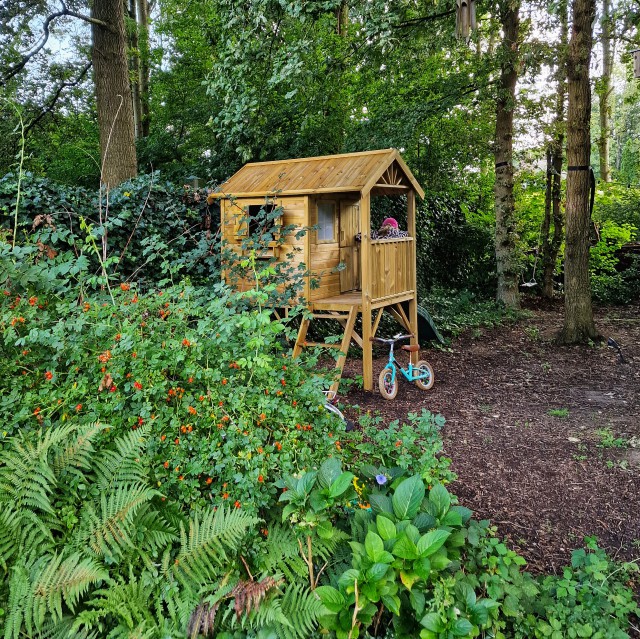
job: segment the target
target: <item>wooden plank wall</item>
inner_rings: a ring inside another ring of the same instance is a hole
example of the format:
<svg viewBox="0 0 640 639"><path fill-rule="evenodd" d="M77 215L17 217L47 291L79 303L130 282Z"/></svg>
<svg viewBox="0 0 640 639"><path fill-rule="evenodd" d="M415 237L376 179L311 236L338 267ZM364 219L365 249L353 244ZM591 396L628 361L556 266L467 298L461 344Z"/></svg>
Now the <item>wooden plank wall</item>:
<svg viewBox="0 0 640 639"><path fill-rule="evenodd" d="M336 269L340 262L340 256L339 237L336 226L336 241L317 243L317 231L310 231L310 269L312 274L311 278L319 282L319 288L309 288L308 301L340 295L340 274ZM314 227L318 222L318 201L330 201L336 204L336 218L335 222L337 226L341 199L338 195L325 197L309 197L309 225Z"/></svg>
<svg viewBox="0 0 640 639"><path fill-rule="evenodd" d="M378 299L414 290L415 266L413 262L413 246L414 240L410 238L401 238L394 240L373 240L371 244L370 265L369 271L371 279L371 296L373 304Z"/></svg>
<svg viewBox="0 0 640 639"><path fill-rule="evenodd" d="M278 247L278 261L285 261L293 267L306 262L305 247L305 237L296 238L296 234L299 230L307 225L306 216L306 204L307 196L278 197L273 203L283 208L282 226L294 225L294 230L285 237L285 241ZM239 198L232 202L228 200L221 200L222 241L231 249L237 251L239 259L241 256L241 243L244 238L242 220L244 207L251 205L261 205L265 203L265 197L260 198ZM237 289L246 290L253 286L253 282L238 282ZM223 271L223 277L226 281L226 276Z"/></svg>

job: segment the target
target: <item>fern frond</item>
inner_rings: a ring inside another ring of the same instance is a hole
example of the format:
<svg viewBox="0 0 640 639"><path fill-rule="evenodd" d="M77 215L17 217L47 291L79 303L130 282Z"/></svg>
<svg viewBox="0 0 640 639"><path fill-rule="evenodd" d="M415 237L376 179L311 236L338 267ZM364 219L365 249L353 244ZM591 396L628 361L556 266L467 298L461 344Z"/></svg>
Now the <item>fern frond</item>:
<svg viewBox="0 0 640 639"><path fill-rule="evenodd" d="M22 521L20 514L7 508L0 508L0 565L5 573L8 569L8 562L15 556L19 548L19 538L17 534L20 529L20 525Z"/></svg>
<svg viewBox="0 0 640 639"><path fill-rule="evenodd" d="M189 520L188 532L181 524L180 535L181 549L174 563L173 574L186 587L195 588L215 576L219 568L224 565L227 551L235 551L239 547L249 528L257 523L258 519L239 510L228 510L220 507L217 511L209 510L195 516Z"/></svg>
<svg viewBox="0 0 640 639"><path fill-rule="evenodd" d="M135 526L139 534L142 538L141 549L153 552L165 547L178 537L178 530L164 517L162 513L152 508L150 504L145 504L141 508L136 517Z"/></svg>
<svg viewBox="0 0 640 639"><path fill-rule="evenodd" d="M214 633L216 615L220 604L219 602L212 605L205 603L199 604L190 616L187 626L187 636L191 639L197 639L198 636L203 635L206 637Z"/></svg>
<svg viewBox="0 0 640 639"><path fill-rule="evenodd" d="M75 622L73 617L63 617L61 620L45 623L42 629L33 636L32 639L96 639L97 635L95 632L90 632L84 629L79 629L75 628Z"/></svg>
<svg viewBox="0 0 640 639"><path fill-rule="evenodd" d="M37 629L43 626L47 612L54 620L63 618L62 602L73 612L76 605L92 584L108 580L108 573L89 558L81 558L79 554L74 554L66 558L61 555L51 557L48 562L44 564L39 572L32 580L32 609L29 613Z"/></svg>
<svg viewBox="0 0 640 639"><path fill-rule="evenodd" d="M139 462L140 458L146 448L148 436L151 428L149 424L145 425L120 437L115 440L115 449L104 450L94 459L93 464L96 476L97 488L101 491L106 491L123 484L145 484L148 474L147 465Z"/></svg>
<svg viewBox="0 0 640 639"><path fill-rule="evenodd" d="M308 567L301 557L297 539L292 529L276 524L271 527L267 538L261 546L265 554L258 556L258 566L263 575L272 574L276 571L283 572L288 582L294 582L308 577Z"/></svg>
<svg viewBox="0 0 640 639"><path fill-rule="evenodd" d="M10 574L9 585L9 593L7 605L7 615L4 627L4 639L19 639L25 618L25 611L27 610L31 591L28 568L23 561L18 564L13 566Z"/></svg>
<svg viewBox="0 0 640 639"><path fill-rule="evenodd" d="M231 592L231 594L234 598L235 602L234 608L238 619L242 614L249 615L254 610L258 609L261 602L270 590L277 587L281 582L269 576L258 582L253 580L247 581L243 580L239 581Z"/></svg>
<svg viewBox="0 0 640 639"><path fill-rule="evenodd" d="M21 435L12 439L7 447L0 452L0 508L7 504L16 510L26 507L43 512L54 513L50 501L50 495L56 483L56 479L47 459L48 448L43 446L41 441L35 446ZM50 443L52 438L48 437Z"/></svg>
<svg viewBox="0 0 640 639"><path fill-rule="evenodd" d="M58 478L66 470L77 471L79 469L90 470L93 451L92 441L99 432L106 427L98 423L90 425L78 427L75 439L62 448L56 451L54 456L52 465L54 473Z"/></svg>
<svg viewBox="0 0 640 639"><path fill-rule="evenodd" d="M107 555L113 558L121 556L125 548L134 548L132 537L135 528L133 524L136 512L156 495L157 491L142 485L122 485L115 489L101 495L99 515L92 504L87 505L82 514L82 531L79 541L81 545L86 545L91 553L97 556L103 556Z"/></svg>
<svg viewBox="0 0 640 639"><path fill-rule="evenodd" d="M292 584L285 591L281 601L282 611L289 623L276 628L279 637L286 639L303 639L314 636L317 624L317 620L323 609L322 605L318 597L303 584Z"/></svg>

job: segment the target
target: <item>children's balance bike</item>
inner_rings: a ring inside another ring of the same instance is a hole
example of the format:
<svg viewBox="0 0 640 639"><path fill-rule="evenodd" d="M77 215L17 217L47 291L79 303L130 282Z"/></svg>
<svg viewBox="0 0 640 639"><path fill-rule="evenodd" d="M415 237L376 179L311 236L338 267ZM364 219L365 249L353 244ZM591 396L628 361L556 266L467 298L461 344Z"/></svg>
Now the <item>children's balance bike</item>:
<svg viewBox="0 0 640 639"><path fill-rule="evenodd" d="M407 369L403 368L395 358L394 353L394 345L399 341L413 337L413 335L401 335L399 334L390 339L378 338L371 338L371 340L390 345L389 361L380 374L379 379L379 389L382 396L386 399L391 400L396 397L398 390L398 376L397 372L398 368L408 382L413 382L419 388L423 390L429 390L433 385L435 380L432 366L425 360L419 360L414 367L410 359ZM402 349L411 353L420 351L419 345L403 345Z"/></svg>

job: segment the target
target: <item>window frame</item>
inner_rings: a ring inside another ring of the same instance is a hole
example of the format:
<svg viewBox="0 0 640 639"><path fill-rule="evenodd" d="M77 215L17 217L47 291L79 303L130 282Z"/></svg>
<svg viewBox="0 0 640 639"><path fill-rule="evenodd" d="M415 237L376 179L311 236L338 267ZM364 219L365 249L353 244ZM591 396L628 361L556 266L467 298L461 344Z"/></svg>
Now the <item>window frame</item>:
<svg viewBox="0 0 640 639"><path fill-rule="evenodd" d="M338 243L338 218L337 211L338 209L336 200L330 199L321 199L316 201L316 222L318 227L316 231L316 244L323 244ZM320 204L327 204L331 205L333 209L332 220L332 237L327 239L320 239L319 235L320 229Z"/></svg>

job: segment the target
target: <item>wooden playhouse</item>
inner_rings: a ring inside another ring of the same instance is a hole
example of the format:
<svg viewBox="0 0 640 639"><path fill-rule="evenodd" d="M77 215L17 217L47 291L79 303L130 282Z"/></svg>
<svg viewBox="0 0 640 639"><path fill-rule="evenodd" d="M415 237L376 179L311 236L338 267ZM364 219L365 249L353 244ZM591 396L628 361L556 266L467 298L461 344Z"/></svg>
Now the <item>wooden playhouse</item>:
<svg viewBox="0 0 640 639"><path fill-rule="evenodd" d="M387 149L357 153L247 164L220 187L222 240L225 246L238 249L247 234L247 217L268 203L282 208L282 224L300 229L314 227L305 234L288 233L284 246L274 247L273 258L304 263L308 272L302 294L313 319L336 319L345 330L340 344L320 344L305 341L310 319L302 320L294 350L294 357L306 346L323 346L340 348L341 354L337 361L336 389L351 340L362 348L364 389L372 390L373 382L371 337L375 336L383 311L387 309L413 337L410 342L417 345L416 236L416 194L423 198L425 194L396 149ZM372 239L371 216L372 198L383 197L407 210L398 211L396 216L406 222L407 237ZM354 330L358 313L363 317L361 335Z"/></svg>

